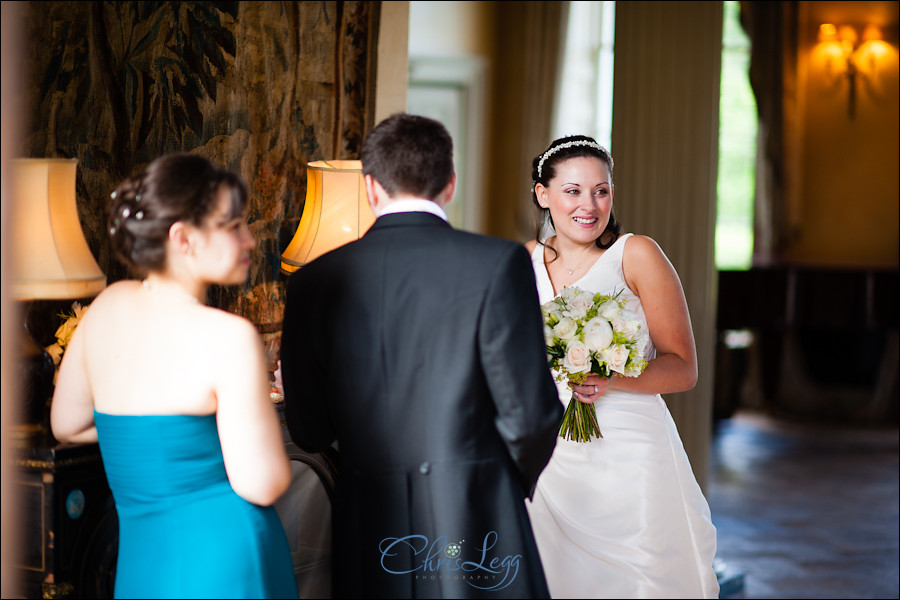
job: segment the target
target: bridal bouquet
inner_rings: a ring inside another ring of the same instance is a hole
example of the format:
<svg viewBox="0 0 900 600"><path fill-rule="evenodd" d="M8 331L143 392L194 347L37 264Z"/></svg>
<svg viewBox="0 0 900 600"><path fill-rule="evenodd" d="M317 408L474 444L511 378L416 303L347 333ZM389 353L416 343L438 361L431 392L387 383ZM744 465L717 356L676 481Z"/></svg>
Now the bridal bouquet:
<svg viewBox="0 0 900 600"><path fill-rule="evenodd" d="M647 365L642 355L648 338L640 332L641 323L636 314L626 308L627 300L620 299L621 291L611 295L592 294L577 287L565 287L556 298L542 305L545 339L550 369L554 370L556 380L581 383L592 373L609 378L615 373L628 377L637 377ZM594 405L581 402L573 397L568 404L559 432L560 437L579 442L587 442L595 435L602 437L597 420Z"/></svg>

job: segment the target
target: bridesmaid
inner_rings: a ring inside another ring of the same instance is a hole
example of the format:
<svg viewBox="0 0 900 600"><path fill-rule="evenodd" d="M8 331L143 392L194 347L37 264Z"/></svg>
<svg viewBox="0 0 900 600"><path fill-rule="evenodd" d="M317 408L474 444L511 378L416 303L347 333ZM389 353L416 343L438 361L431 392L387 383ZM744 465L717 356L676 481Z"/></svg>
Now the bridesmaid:
<svg viewBox="0 0 900 600"><path fill-rule="evenodd" d="M120 598L279 598L298 597L289 546L273 504L287 489L292 477L276 412L269 398L263 347L257 330L247 319L204 305L209 285L241 285L246 282L255 241L246 224L247 190L243 180L198 156L179 154L158 158L142 173L123 182L113 193L108 224L113 250L144 279L124 280L110 285L93 301L77 328L64 355L52 403L51 422L54 435L62 442L98 443L116 506L120 533L115 595Z"/></svg>

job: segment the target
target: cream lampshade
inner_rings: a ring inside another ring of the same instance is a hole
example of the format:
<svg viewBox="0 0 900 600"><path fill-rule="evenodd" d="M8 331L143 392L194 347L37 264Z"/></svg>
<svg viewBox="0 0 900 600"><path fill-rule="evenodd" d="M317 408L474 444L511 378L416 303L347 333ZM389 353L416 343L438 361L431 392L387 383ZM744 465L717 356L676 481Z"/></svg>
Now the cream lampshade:
<svg viewBox="0 0 900 600"><path fill-rule="evenodd" d="M362 236L374 221L374 216L368 204L360 161L334 160L310 162L307 166L307 192L304 208L297 231L281 258L281 271L290 274L325 253Z"/></svg>
<svg viewBox="0 0 900 600"><path fill-rule="evenodd" d="M11 283L11 297L18 300L47 300L91 297L99 293L106 285L106 277L97 264L86 242L77 212L75 192L76 159L16 159L11 163L12 201L11 213L12 223L13 276Z"/></svg>
<svg viewBox="0 0 900 600"><path fill-rule="evenodd" d="M75 189L77 159L14 159L10 165L11 191L11 236L12 272L10 297L16 300L53 300L85 298L95 296L106 287L106 277L97 264L86 242L77 212ZM15 429L18 436L32 436L49 434L49 405L53 384L54 363L50 356L29 334L26 326L21 335L20 362L22 379L23 423Z"/></svg>

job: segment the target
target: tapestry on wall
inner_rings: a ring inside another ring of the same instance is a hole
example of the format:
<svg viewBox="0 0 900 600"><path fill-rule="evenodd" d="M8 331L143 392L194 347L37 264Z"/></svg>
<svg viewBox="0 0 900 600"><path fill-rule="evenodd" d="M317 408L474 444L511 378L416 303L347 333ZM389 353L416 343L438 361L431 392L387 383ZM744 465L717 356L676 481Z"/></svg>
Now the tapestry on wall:
<svg viewBox="0 0 900 600"><path fill-rule="evenodd" d="M112 255L105 229L109 193L122 179L138 171L160 155L182 151L200 154L246 178L250 189L249 224L258 240L248 284L240 288L215 288L210 291L210 304L246 316L268 335L280 332L286 279L279 271L279 258L298 225L306 190L306 163L319 159L358 159L360 146L374 113L370 86L379 2L31 2L26 25L27 80L23 86L28 114L21 157L75 158L79 160L76 192L79 212L88 243L110 283L130 275Z"/></svg>

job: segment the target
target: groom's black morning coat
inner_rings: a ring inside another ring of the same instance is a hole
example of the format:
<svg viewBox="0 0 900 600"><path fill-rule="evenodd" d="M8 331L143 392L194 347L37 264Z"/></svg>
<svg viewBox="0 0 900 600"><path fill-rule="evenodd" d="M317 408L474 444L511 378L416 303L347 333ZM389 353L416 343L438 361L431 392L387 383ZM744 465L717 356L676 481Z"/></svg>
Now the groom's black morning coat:
<svg viewBox="0 0 900 600"><path fill-rule="evenodd" d="M553 450L563 410L547 365L541 314L530 257L520 244L459 231L428 212L382 215L361 240L345 245L302 268L289 279L281 351L287 424L293 441L306 451L317 451L337 440L341 457L333 518L332 571L337 597L547 597L547 589L524 503Z"/></svg>

